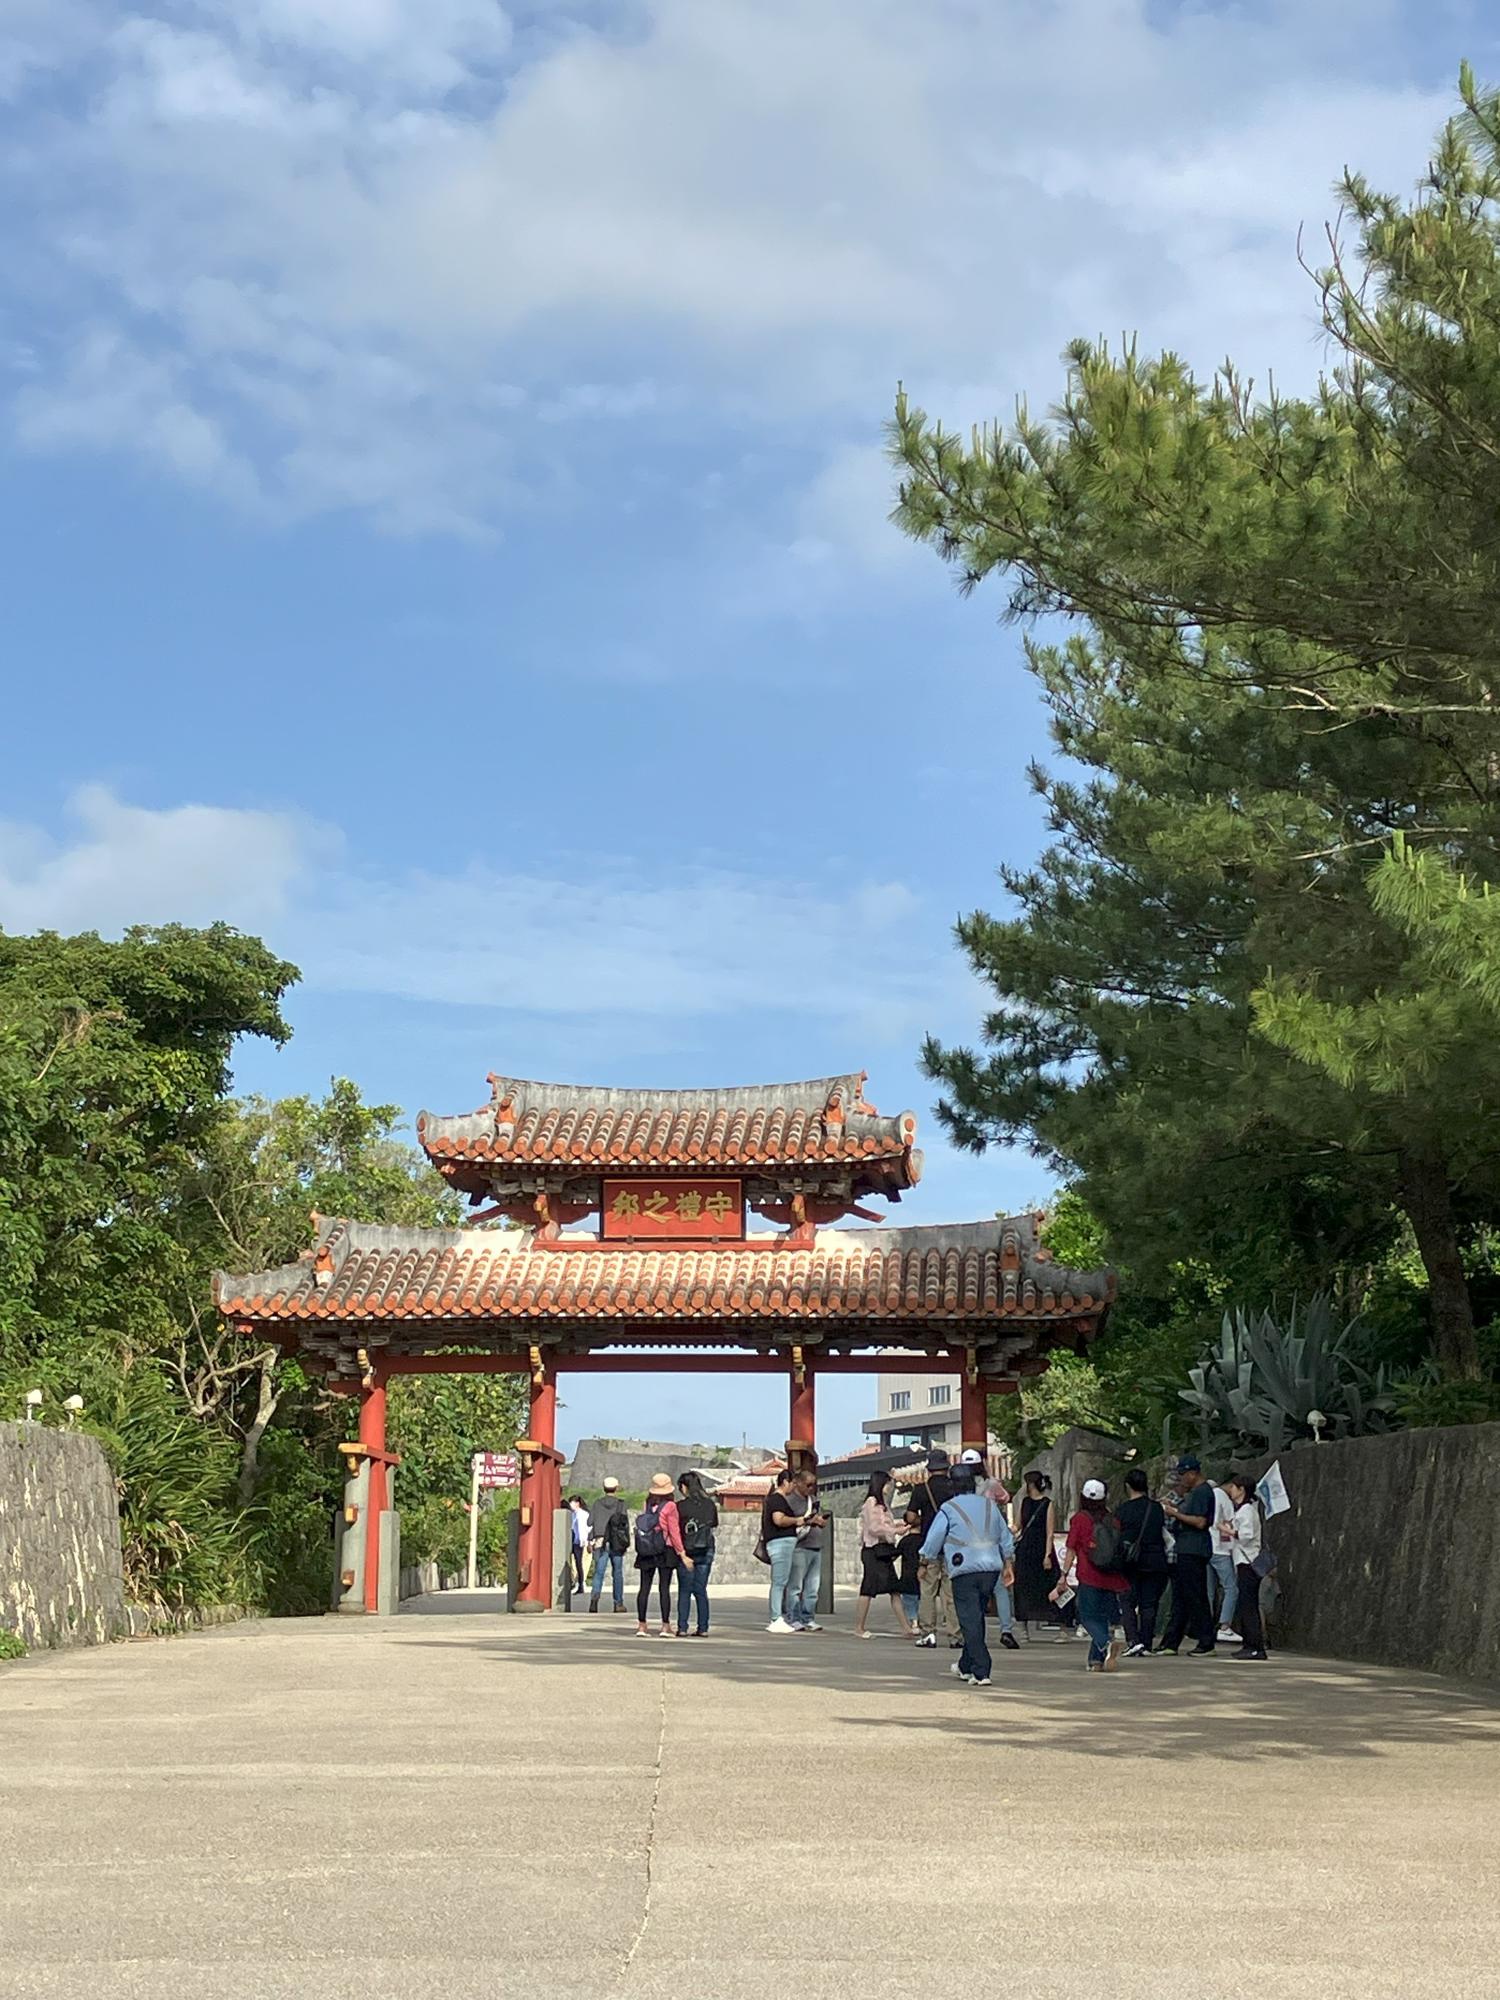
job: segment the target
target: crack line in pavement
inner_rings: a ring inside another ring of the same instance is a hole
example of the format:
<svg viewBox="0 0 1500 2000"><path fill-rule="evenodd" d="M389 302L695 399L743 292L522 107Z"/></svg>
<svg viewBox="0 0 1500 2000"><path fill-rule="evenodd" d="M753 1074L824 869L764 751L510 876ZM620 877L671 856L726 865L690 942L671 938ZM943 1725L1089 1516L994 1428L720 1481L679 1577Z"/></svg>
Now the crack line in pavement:
<svg viewBox="0 0 1500 2000"><path fill-rule="evenodd" d="M659 1804L661 1791L664 1747L667 1721L667 1676L664 1670L661 1676L659 1733L655 1759L654 1778L646 1835L644 1865L645 1872L643 1901L639 1923L622 1964L620 1978L622 1982L640 1949L650 1923L654 1882L654 1855Z"/></svg>

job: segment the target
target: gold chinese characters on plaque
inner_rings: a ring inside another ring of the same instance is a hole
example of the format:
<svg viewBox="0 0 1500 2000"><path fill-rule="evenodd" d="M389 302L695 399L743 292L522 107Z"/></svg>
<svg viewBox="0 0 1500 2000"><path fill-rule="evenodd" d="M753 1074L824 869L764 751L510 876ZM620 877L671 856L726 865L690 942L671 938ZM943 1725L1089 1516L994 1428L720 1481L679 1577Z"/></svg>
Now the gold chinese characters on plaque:
<svg viewBox="0 0 1500 2000"><path fill-rule="evenodd" d="M743 1189L741 1179L604 1177L603 1184L603 1237L609 1239L742 1238L744 1231Z"/></svg>

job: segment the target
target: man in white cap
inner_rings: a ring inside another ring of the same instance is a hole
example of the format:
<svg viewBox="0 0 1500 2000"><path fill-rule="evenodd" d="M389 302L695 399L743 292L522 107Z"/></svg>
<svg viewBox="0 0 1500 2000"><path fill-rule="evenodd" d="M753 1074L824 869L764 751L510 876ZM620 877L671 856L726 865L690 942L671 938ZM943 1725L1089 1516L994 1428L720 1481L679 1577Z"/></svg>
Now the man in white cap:
<svg viewBox="0 0 1500 2000"><path fill-rule="evenodd" d="M589 1545L594 1557L589 1611L597 1614L606 1572L611 1574L614 1612L623 1614L626 1609L624 1583L624 1558L630 1542L629 1515L619 1498L619 1479L612 1476L604 1478L602 1497L589 1509Z"/></svg>
<svg viewBox="0 0 1500 2000"><path fill-rule="evenodd" d="M1010 1495L1001 1480L989 1473L984 1454L974 1448L966 1448L958 1460L960 1488L965 1478L972 1477L976 1493L990 1500L1003 1511L1009 1506ZM1001 1647L1011 1650L1019 1650L1019 1643L1015 1635L1012 1593L1002 1576L997 1576L994 1592L986 1607L986 1616L992 1608L999 1621Z"/></svg>

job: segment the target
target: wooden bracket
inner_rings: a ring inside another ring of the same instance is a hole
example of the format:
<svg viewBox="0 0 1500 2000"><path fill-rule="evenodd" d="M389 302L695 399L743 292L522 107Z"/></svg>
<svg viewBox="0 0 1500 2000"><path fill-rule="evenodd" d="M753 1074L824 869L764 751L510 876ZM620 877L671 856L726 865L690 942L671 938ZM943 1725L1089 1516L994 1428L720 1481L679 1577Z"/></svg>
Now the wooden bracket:
<svg viewBox="0 0 1500 2000"><path fill-rule="evenodd" d="M528 1351L532 1385L539 1388L545 1385L545 1368L540 1348L535 1345L530 1345Z"/></svg>

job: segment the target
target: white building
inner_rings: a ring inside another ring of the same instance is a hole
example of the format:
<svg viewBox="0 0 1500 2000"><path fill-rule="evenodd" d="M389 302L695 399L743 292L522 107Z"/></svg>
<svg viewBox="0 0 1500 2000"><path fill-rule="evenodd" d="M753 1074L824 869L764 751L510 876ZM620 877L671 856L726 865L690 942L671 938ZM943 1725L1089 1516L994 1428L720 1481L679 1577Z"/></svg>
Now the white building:
<svg viewBox="0 0 1500 2000"><path fill-rule="evenodd" d="M877 1438L882 1451L905 1443L923 1447L942 1446L956 1451L961 1444L960 1379L958 1375L900 1373L878 1376L878 1414L861 1425L864 1436Z"/></svg>

